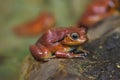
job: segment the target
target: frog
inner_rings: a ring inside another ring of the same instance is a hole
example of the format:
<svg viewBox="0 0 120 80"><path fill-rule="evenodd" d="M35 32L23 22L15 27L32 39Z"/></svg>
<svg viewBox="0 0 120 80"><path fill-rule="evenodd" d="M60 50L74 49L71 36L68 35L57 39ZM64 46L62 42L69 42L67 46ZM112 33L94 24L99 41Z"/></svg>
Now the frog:
<svg viewBox="0 0 120 80"><path fill-rule="evenodd" d="M40 34L41 33L49 29L50 28L55 27L53 26L57 23L56 22L54 15L48 12L41 12L43 13L39 13L39 15L34 19L30 21L26 22L21 25L17 25L14 29L13 27L13 31L15 34L16 35L20 37L33 37Z"/></svg>
<svg viewBox="0 0 120 80"><path fill-rule="evenodd" d="M120 11L119 8L120 10L120 0L93 0L88 6L83 15L78 22L78 24L81 24L87 26L89 28L95 28L93 27L97 26L98 23L100 23L105 19L111 16L118 15L119 15Z"/></svg>
<svg viewBox="0 0 120 80"><path fill-rule="evenodd" d="M87 29L86 28L81 26L82 27L78 27L74 26L73 27L63 28L54 28L50 29L43 33L43 34L34 45L31 45L30 48L29 48L32 55L35 60L40 61L49 61L50 59L59 58L85 58L89 53L88 51L83 49L82 46L84 43L88 41L87 33Z"/></svg>

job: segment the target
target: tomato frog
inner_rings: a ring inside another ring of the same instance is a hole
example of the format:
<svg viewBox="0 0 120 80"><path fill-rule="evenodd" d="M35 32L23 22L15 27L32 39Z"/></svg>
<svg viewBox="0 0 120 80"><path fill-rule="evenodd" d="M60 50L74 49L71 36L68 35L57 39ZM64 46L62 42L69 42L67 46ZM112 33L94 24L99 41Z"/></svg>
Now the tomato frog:
<svg viewBox="0 0 120 80"><path fill-rule="evenodd" d="M88 6L85 12L82 17L79 21L78 24L81 24L87 26L89 28L93 27L98 23L106 18L107 18L114 15L119 15L120 9L119 11L120 7L120 0L93 0Z"/></svg>
<svg viewBox="0 0 120 80"><path fill-rule="evenodd" d="M34 36L39 34L43 32L52 27L54 27L55 23L56 23L55 18L52 14L47 12L42 12L44 13L40 13L40 15L35 19L24 24L18 26L13 29L13 31L14 31L16 35L21 36L26 36L24 37L29 36L27 37L31 36Z"/></svg>
<svg viewBox="0 0 120 80"><path fill-rule="evenodd" d="M39 61L47 61L52 58L85 58L89 52L83 49L81 46L83 44L88 40L87 35L87 31L86 31L87 29L83 27L77 28L79 27L71 27L69 28L53 28L46 31L40 38L35 45L31 45L30 48L31 53L34 58Z"/></svg>

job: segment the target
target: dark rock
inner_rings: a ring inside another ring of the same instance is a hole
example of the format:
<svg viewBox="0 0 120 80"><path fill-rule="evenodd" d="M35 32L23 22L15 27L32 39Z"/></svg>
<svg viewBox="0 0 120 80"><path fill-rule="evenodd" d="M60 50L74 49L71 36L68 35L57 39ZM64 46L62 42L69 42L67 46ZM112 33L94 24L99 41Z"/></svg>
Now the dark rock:
<svg viewBox="0 0 120 80"><path fill-rule="evenodd" d="M94 66L93 65L91 69L89 68L85 73L85 75L94 76L95 78L95 80L118 80L120 79L119 75L120 77L119 71L120 73L120 68L117 68L116 62L117 63L119 63L120 59L120 46L119 48L120 42L120 33L113 33L113 34L107 37L106 38L104 42L102 39L100 41L99 39L94 41L94 44L93 42L86 45L90 45L85 47L87 48L93 53L93 57L96 61L96 63ZM92 46L94 46L94 49L92 49ZM118 74L118 75L116 74L117 72ZM102 41L102 45L101 43Z"/></svg>

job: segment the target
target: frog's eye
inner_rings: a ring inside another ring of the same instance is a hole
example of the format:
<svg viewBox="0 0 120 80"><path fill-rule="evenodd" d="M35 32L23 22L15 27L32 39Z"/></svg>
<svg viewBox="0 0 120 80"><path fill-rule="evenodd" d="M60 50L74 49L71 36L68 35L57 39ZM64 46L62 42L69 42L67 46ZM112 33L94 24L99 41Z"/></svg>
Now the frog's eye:
<svg viewBox="0 0 120 80"><path fill-rule="evenodd" d="M77 33L73 33L70 35L73 40L75 40L79 39L79 34Z"/></svg>

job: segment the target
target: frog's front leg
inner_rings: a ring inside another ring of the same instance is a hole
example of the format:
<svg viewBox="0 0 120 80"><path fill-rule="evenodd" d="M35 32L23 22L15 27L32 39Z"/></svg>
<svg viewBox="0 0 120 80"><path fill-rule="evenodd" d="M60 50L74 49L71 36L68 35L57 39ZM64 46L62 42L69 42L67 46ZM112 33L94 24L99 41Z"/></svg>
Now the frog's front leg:
<svg viewBox="0 0 120 80"><path fill-rule="evenodd" d="M81 47L78 48L74 51L75 50L71 51L73 48L68 48L70 47L67 48L64 50L65 49L56 51L55 56L61 58L85 58L88 54L89 52L85 50ZM80 51L85 52L81 54L79 53ZM76 54L76 52L77 52L77 53Z"/></svg>
<svg viewBox="0 0 120 80"><path fill-rule="evenodd" d="M81 54L78 54L74 53L74 49L69 47L65 48L64 46L64 49L56 51L55 54L56 57L61 58L85 58L85 56ZM72 51L71 52L71 50L72 50Z"/></svg>
<svg viewBox="0 0 120 80"><path fill-rule="evenodd" d="M76 53L78 53L82 52L81 55L87 56L89 53L90 52L84 49L80 46L76 49Z"/></svg>
<svg viewBox="0 0 120 80"><path fill-rule="evenodd" d="M54 57L54 55L53 57L51 51L48 50L45 46L41 45L37 46L39 45L33 45L29 47L31 48L30 49L31 53L35 60L36 59L38 61L48 61L49 59Z"/></svg>

